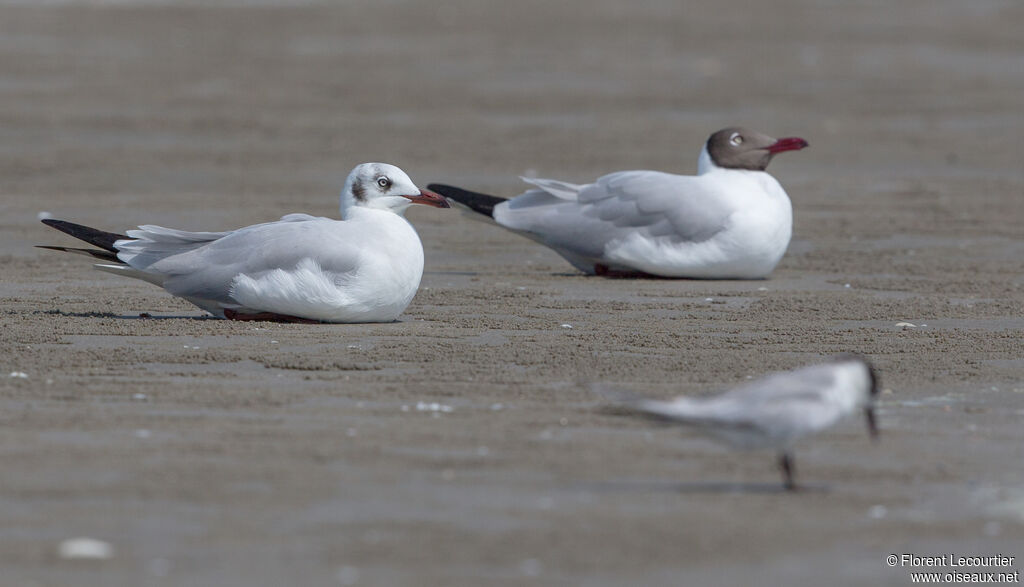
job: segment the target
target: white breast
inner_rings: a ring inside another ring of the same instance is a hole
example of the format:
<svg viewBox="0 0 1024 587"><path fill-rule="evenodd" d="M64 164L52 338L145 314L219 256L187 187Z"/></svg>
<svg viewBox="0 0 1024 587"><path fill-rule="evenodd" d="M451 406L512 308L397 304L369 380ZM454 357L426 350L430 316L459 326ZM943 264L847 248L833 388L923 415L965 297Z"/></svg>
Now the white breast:
<svg viewBox="0 0 1024 587"><path fill-rule="evenodd" d="M721 278L761 278L769 275L786 251L792 232L792 208L787 194L773 177L763 172L716 168L699 176L711 193L733 211L728 217L724 228L710 239L699 242L680 241L669 236L654 237L638 232L608 243L604 256L614 262L654 274L672 277Z"/></svg>
<svg viewBox="0 0 1024 587"><path fill-rule="evenodd" d="M379 322L395 320L409 304L417 291L422 275L424 260L422 245L414 229L405 219L390 212L367 211L352 216L339 224L338 232L323 238L321 250L303 257L294 267L277 269L254 277L243 274L236 276L231 287L231 297L244 307L255 311L272 312L330 322ZM341 271L332 270L331 257L332 249L348 257L355 256L355 262Z"/></svg>
<svg viewBox="0 0 1024 587"><path fill-rule="evenodd" d="M722 189L733 202L736 211L732 214L725 230L714 239L726 260L719 269L729 276L753 278L765 277L773 270L786 251L792 234L792 207L789 197L781 186L772 176L765 172L738 170L720 170L713 173L728 176L724 179L728 189Z"/></svg>

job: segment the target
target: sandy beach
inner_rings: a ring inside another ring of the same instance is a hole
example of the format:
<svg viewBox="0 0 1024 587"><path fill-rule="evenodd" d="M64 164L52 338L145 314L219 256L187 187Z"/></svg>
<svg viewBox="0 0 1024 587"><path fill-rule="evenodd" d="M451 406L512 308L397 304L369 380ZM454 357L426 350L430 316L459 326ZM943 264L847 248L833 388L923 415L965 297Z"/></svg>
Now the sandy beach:
<svg viewBox="0 0 1024 587"><path fill-rule="evenodd" d="M1024 4L1000 1L909 1L887 6L805 0L756 3L732 0L685 8L678 2L435 2L358 0L337 3L84 1L0 2L0 505L0 586L183 585L909 585L911 571L954 570L887 565L888 554L1015 555L1010 571L1024 569L1024 115ZM794 238L772 278L759 281L620 280L584 276L543 246L452 210L414 209L408 215L427 251L422 288L398 323L302 325L218 321L154 286L93 271L87 259L31 247L74 242L38 222L40 212L117 232L148 222L190 230L225 230L300 212L336 217L338 192L350 168L364 160L397 163L421 186L439 181L510 197L523 191L520 174L583 182L622 168L694 173L701 144L712 131L735 124L808 139L811 148L779 156L769 169L794 201ZM734 454L692 434L615 414L588 384L600 382L659 397L716 392L756 376L851 351L871 356L881 373L880 443L869 442L862 422L853 418L796 449L800 493L783 492L771 453ZM74 537L93 537L114 547L105 560L66 560L57 545Z"/></svg>

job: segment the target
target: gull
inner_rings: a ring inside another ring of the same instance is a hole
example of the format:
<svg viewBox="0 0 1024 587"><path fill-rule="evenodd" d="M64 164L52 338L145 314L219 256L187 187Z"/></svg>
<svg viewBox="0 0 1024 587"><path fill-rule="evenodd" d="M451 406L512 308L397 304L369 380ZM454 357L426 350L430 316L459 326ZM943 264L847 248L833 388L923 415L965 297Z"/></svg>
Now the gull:
<svg viewBox="0 0 1024 587"><path fill-rule="evenodd" d="M431 191L419 189L399 167L383 163L366 163L356 166L348 176L340 196L341 220L292 213L274 221L223 232L191 232L147 224L121 235L55 219L43 219L43 223L96 246L96 250L44 245L40 248L80 253L102 260L95 269L148 281L218 317L236 320L349 323L394 321L403 312L417 291L425 263L421 240L403 214L412 203L444 208L451 207L443 197Z"/></svg>
<svg viewBox="0 0 1024 587"><path fill-rule="evenodd" d="M758 279L768 276L785 253L791 236L792 214L790 199L779 183L765 171L774 154L808 147L807 140L795 137L776 139L746 128L731 127L716 132L706 141L698 160L698 176L685 176L653 171L623 171L604 175L592 183L576 184L550 179L520 178L536 187L508 200L443 184L432 184L427 187L506 228L548 246L584 273L616 277L649 276L680 278Z"/></svg>
<svg viewBox="0 0 1024 587"><path fill-rule="evenodd" d="M778 452L778 460L786 489L795 490L795 467L791 449L797 440L828 428L845 416L859 409L863 410L870 436L875 439L878 434L873 404L878 391L878 377L872 365L863 357L848 354L836 357L828 362L804 367L791 371L775 373L712 397L680 397L670 401L659 401L635 395L612 394L617 401L638 414L655 419L689 426L732 448L739 450L772 449Z"/></svg>

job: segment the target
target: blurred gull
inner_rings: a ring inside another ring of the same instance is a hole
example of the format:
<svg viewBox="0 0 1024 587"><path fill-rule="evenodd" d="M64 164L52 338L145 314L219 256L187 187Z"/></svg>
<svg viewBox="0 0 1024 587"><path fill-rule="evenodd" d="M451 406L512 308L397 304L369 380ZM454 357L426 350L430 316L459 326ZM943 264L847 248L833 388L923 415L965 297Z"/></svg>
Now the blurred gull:
<svg viewBox="0 0 1024 587"><path fill-rule="evenodd" d="M509 200L436 183L428 187L504 227L550 247L584 273L618 277L643 276L750 279L767 277L782 257L791 238L792 214L790 199L778 182L764 171L775 154L808 147L806 140L794 137L776 139L749 129L734 127L717 131L706 141L698 161L698 176L687 176L651 171L624 171L602 176L592 183L579 185L550 179L521 178L537 187Z"/></svg>
<svg viewBox="0 0 1024 587"><path fill-rule="evenodd" d="M291 322L383 322L396 320L415 295L423 272L424 254L418 235L403 215L412 203L448 209L449 203L436 193L419 189L400 168L382 163L366 163L355 167L348 177L340 198L341 221L304 214L289 214L276 221L223 232L190 232L146 224L121 236L61 220L43 219L44 223L100 248L90 250L47 245L42 248L85 254L104 261L96 269L151 282L217 316L237 320L269 320Z"/></svg>
<svg viewBox="0 0 1024 587"><path fill-rule="evenodd" d="M792 447L797 440L830 427L842 418L858 409L863 409L870 435L876 439L878 434L873 404L879 388L876 372L867 359L854 355L841 355L826 363L773 374L747 383L727 392L712 397L682 397L669 401L658 401L635 395L612 392L606 393L627 407L646 417L690 426L731 447L738 450L772 449L777 451L786 489L795 490L795 470Z"/></svg>

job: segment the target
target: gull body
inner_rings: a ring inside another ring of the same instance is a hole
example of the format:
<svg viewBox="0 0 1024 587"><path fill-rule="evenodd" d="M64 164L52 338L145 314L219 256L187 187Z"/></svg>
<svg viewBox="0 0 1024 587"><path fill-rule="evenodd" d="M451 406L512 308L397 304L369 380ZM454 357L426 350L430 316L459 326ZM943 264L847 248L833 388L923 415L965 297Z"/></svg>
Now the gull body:
<svg viewBox="0 0 1024 587"><path fill-rule="evenodd" d="M713 133L700 152L697 176L678 175L654 171L623 171L603 176L591 183L575 184L556 180L521 178L536 187L508 200L436 183L427 187L508 229L546 245L584 273L613 276L654 276L680 278L754 279L768 276L785 253L792 231L792 206L786 191L765 169L775 153L805 148L808 142L794 137L775 139L749 129L734 127Z"/></svg>
<svg viewBox="0 0 1024 587"><path fill-rule="evenodd" d="M769 449L777 452L787 489L795 488L792 452L794 444L801 439L830 427L847 415L863 409L870 435L877 437L873 402L878 390L878 379L874 369L867 360L855 355L842 355L826 363L808 366L791 371L775 373L740 386L721 394L708 397L680 397L668 402L635 396L619 398L625 405L641 415L690 427L732 448L740 450Z"/></svg>
<svg viewBox="0 0 1024 587"><path fill-rule="evenodd" d="M400 168L382 163L364 163L352 169L339 198L342 220L293 213L275 221L222 232L190 232L147 224L120 236L60 220L43 220L49 225L92 244L99 249L46 248L81 253L107 261L96 265L97 269L154 283L216 316L230 319L311 322L383 322L396 320L415 295L422 275L424 259L420 238L403 214L414 203L449 208L442 196L417 188Z"/></svg>

